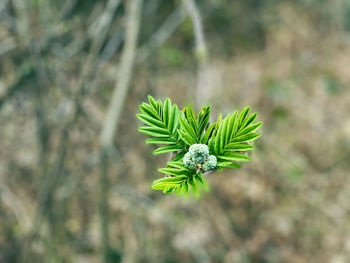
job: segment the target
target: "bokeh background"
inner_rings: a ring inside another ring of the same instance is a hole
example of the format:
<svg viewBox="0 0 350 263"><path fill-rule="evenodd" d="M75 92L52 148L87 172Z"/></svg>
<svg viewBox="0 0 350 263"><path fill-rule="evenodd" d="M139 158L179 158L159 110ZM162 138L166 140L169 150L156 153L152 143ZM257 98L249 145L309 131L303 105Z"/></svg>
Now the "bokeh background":
<svg viewBox="0 0 350 263"><path fill-rule="evenodd" d="M0 0L0 262L223 262L228 263L269 262L315 262L350 263L350 3L346 0L243 0L162 1L158 0ZM162 175L156 169L165 165L169 156L152 156L153 147L144 143L146 137L136 132L140 123L135 117L140 103L149 95L162 99L169 97L181 107L192 105L197 108L210 103L214 120L219 112L229 113L249 105L264 123L250 163L245 164L241 170L229 170L207 176L212 191L198 199L166 195L151 189L151 182ZM112 127L113 134L106 139L102 134L104 130ZM108 112L118 112L108 118Z"/></svg>

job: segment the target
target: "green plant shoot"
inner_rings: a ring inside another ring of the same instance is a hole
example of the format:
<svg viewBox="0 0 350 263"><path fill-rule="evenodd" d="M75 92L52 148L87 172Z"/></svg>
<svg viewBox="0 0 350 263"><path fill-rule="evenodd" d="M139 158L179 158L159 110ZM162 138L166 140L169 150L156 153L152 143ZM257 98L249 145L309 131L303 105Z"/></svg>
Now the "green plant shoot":
<svg viewBox="0 0 350 263"><path fill-rule="evenodd" d="M252 142L258 138L260 134L256 132L262 124L262 122L256 123L257 113L249 114L250 107L244 108L240 113L236 111L227 115L224 119L220 114L216 122L209 124L210 110L210 106L204 106L196 116L194 113L192 107L188 106L181 111L176 104L172 104L171 100L167 97L163 102L160 100L155 100L152 96L148 96L149 103L143 103L139 106L141 113L137 115L138 119L147 125L137 128L140 132L152 138L146 139L146 143L160 145L154 150L154 154L172 153L172 158L167 164L166 168L161 168L158 170L166 176L153 182L152 188L156 190L162 190L164 194L174 192L187 195L191 189L198 198L200 194L200 190L210 190L204 175L217 171L220 171L226 168L232 168L236 169L241 167L240 163L250 161L251 159L247 152L255 148Z"/></svg>

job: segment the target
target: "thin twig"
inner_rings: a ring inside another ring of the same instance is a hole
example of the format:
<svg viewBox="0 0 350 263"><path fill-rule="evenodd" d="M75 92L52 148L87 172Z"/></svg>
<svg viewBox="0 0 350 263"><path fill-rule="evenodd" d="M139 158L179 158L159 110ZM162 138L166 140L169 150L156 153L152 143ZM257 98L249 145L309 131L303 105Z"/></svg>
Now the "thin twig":
<svg viewBox="0 0 350 263"><path fill-rule="evenodd" d="M196 51L197 57L198 55L200 59L205 59L207 55L207 49L203 31L203 29L200 12L196 4L193 0L183 0L183 2L190 17L191 18L194 30L196 46Z"/></svg>
<svg viewBox="0 0 350 263"><path fill-rule="evenodd" d="M104 124L101 134L100 140L103 147L108 147L112 145L113 141L120 119L121 111L124 105L125 100L129 88L129 84L134 61L139 26L140 14L141 10L142 0L132 0L130 6L130 11L128 19L126 33L125 46L122 55L118 73L112 97Z"/></svg>
<svg viewBox="0 0 350 263"><path fill-rule="evenodd" d="M60 137L60 143L55 160L54 161L47 173L39 188L38 201L38 205L31 234L29 239L37 233L40 227L43 216L46 214L51 205L53 196L59 180L62 176L65 166L69 142L69 134L74 125L82 112L82 103L91 86L90 80L95 74L98 67L98 61L99 52L106 36L109 25L101 27L101 32L95 36L92 43L78 83L78 91L74 94L73 101L74 109L68 120L62 129ZM102 15L108 12L112 17L111 11L107 9L111 7L108 3ZM110 0L110 2L116 3L113 8L117 8L119 0ZM108 23L112 23L111 19Z"/></svg>
<svg viewBox="0 0 350 263"><path fill-rule="evenodd" d="M197 81L197 88L195 94L195 102L197 110L202 104L208 103L211 88L212 84L211 75L211 71L208 62L208 54L207 47L203 31L203 27L200 13L198 8L194 0L182 0L190 17L193 25L195 38L195 54L198 62Z"/></svg>
<svg viewBox="0 0 350 263"><path fill-rule="evenodd" d="M101 249L100 247L101 258L103 262L108 262L109 241L109 233L108 228L109 222L109 211L108 207L109 191L109 187L108 174L110 158L110 150L113 149L113 140L117 130L120 119L122 109L123 109L128 90L134 62L140 18L141 16L142 0L132 0L129 6L129 10L127 14L127 24L125 38L125 45L122 54L116 81L112 97L102 131L100 136L101 150L100 154L101 158L100 197L99 207L101 234Z"/></svg>
<svg viewBox="0 0 350 263"><path fill-rule="evenodd" d="M147 43L140 47L137 53L137 62L140 63L144 61L150 56L153 51L164 43L172 34L178 26L179 26L186 16L186 13L183 5L178 6L175 10L167 19L158 29L151 38L148 43Z"/></svg>

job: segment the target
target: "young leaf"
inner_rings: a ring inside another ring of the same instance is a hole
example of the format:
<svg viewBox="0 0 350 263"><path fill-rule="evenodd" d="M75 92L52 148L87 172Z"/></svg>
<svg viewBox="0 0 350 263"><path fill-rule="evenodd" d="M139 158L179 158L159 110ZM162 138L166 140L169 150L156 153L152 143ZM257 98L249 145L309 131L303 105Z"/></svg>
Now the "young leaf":
<svg viewBox="0 0 350 263"><path fill-rule="evenodd" d="M202 108L198 115L198 120L199 132L199 136L201 137L204 131L208 124L210 116L210 106L206 106Z"/></svg>
<svg viewBox="0 0 350 263"><path fill-rule="evenodd" d="M181 176L182 175L186 173L186 169L182 169L181 167L181 169L171 168L161 168L157 170L167 175Z"/></svg>
<svg viewBox="0 0 350 263"><path fill-rule="evenodd" d="M183 116L179 116L180 125L181 127L181 132L182 130L184 135L185 134L191 137L192 141L196 142L195 143L199 142L197 140L196 132L187 122L184 118Z"/></svg>
<svg viewBox="0 0 350 263"><path fill-rule="evenodd" d="M154 151L155 154L165 153L173 151L179 151L184 149L184 143L180 140L179 135L177 131L179 127L178 117L179 111L177 105L172 105L171 100L168 98L166 98L163 104L160 100L156 101L152 96L148 96L149 104L145 103L139 106L141 113L137 115L138 119L144 123L149 126L138 127L138 130L142 133L154 137L146 140L146 143L155 144L163 144L167 145L159 148Z"/></svg>
<svg viewBox="0 0 350 263"><path fill-rule="evenodd" d="M246 119L242 125L241 130L246 127L253 123L256 119L257 117L257 113L255 113L253 114L246 118Z"/></svg>
<svg viewBox="0 0 350 263"><path fill-rule="evenodd" d="M189 184L195 195L195 196L199 197L200 191L198 190L202 189L207 191L210 188L207 184L205 179L201 173L196 174L196 172L185 167L183 162L177 161L169 161L167 167L168 168L160 168L159 171L167 175L171 175L174 177L165 177L154 181L152 187L153 189L158 190L163 190L163 193L169 193L175 191L180 194L182 193L187 194L189 190Z"/></svg>
<svg viewBox="0 0 350 263"><path fill-rule="evenodd" d="M147 104L143 103L143 104L139 106L140 110L143 115L152 117L153 118L161 121L161 118L153 107Z"/></svg>
<svg viewBox="0 0 350 263"><path fill-rule="evenodd" d="M174 144L178 141L174 138L172 137L168 138L168 137L163 138L165 137L161 137L157 138L154 138L146 139L145 143L146 142L148 144Z"/></svg>
<svg viewBox="0 0 350 263"><path fill-rule="evenodd" d="M218 158L222 160L233 161L245 162L250 161L251 158L248 156L247 155L235 152L226 152L222 155L218 156Z"/></svg>
<svg viewBox="0 0 350 263"><path fill-rule="evenodd" d="M166 128L166 125L162 122L159 120L155 118L153 118L150 116L148 115L138 114L135 116L137 116L139 120L151 126L156 127Z"/></svg>
<svg viewBox="0 0 350 263"><path fill-rule="evenodd" d="M157 102L152 96L148 95L148 99L150 103L150 106L151 104L156 111L157 113L159 109L159 106Z"/></svg>
<svg viewBox="0 0 350 263"><path fill-rule="evenodd" d="M183 147L180 143L180 145L174 144L170 144L172 145L168 145L160 147L153 151L154 154L156 155L164 153L171 152L179 151L183 149Z"/></svg>
<svg viewBox="0 0 350 263"><path fill-rule="evenodd" d="M193 110L191 106L189 106L184 109L185 117L188 122L189 126L191 127L194 132L197 141L199 134L198 129L199 129L197 121L194 114Z"/></svg>
<svg viewBox="0 0 350 263"><path fill-rule="evenodd" d="M247 116L250 109L249 105L248 107L244 108L241 113L240 113L237 121L238 125L238 130L239 130L243 122Z"/></svg>
<svg viewBox="0 0 350 263"><path fill-rule="evenodd" d="M171 109L170 119L169 120L169 124L168 126L170 131L173 133L175 132L174 129L174 127L178 127L178 115L179 111L177 106L178 105L174 104Z"/></svg>
<svg viewBox="0 0 350 263"><path fill-rule="evenodd" d="M163 116L165 125L169 126L169 122L171 111L171 102L169 98L166 98L164 102L163 112ZM169 129L170 131L170 126Z"/></svg>
<svg viewBox="0 0 350 263"><path fill-rule="evenodd" d="M254 124L245 128L236 134L236 136L239 136L255 132L262 124L262 122L260 122L255 124Z"/></svg>
<svg viewBox="0 0 350 263"><path fill-rule="evenodd" d="M205 132L204 136L201 139L200 143L203 144L207 144L209 140L210 136L211 137L215 127L215 123L212 123Z"/></svg>
<svg viewBox="0 0 350 263"><path fill-rule="evenodd" d="M236 137L234 137L230 142L230 143L241 142L239 143L246 142L256 140L259 136L260 138L260 134L256 133L253 133L244 135Z"/></svg>
<svg viewBox="0 0 350 263"><path fill-rule="evenodd" d="M255 148L250 142L258 138L260 134L256 132L263 123L254 123L257 117L256 113L249 115L250 108L248 106L239 113L236 110L233 114L229 114L224 118L219 114L216 122L209 125L210 113L210 106L203 107L196 117L190 105L181 112L176 104L172 104L170 99L166 98L163 102L152 97L148 96L149 103L143 103L139 106L141 114L137 114L137 118L147 125L139 128L140 132L153 137L146 140L147 144L161 144L162 146L154 150L154 154L158 154L170 152L175 153L172 161L169 161L166 168L160 168L158 171L168 176L154 181L152 187L154 190L162 190L164 194L174 192L187 195L190 189L198 197L201 189L208 191L209 187L202 173L204 169L209 169L196 164L197 169L188 169L183 162L186 151L191 145L199 143L208 145L209 153L215 155L217 160L216 166L211 171L227 168L239 168L242 166L238 162L245 162L250 161L250 157L245 153Z"/></svg>
<svg viewBox="0 0 350 263"><path fill-rule="evenodd" d="M241 143L230 143L225 146L225 151L245 151L254 149L254 146L249 144Z"/></svg>
<svg viewBox="0 0 350 263"><path fill-rule="evenodd" d="M188 145L196 144L197 143L194 138L187 133L181 130L178 130L178 133L183 141Z"/></svg>
<svg viewBox="0 0 350 263"><path fill-rule="evenodd" d="M169 135L170 135L168 130L163 128L157 127L143 126L145 127L139 127L138 129L140 132L145 134L148 135L156 137L169 137Z"/></svg>

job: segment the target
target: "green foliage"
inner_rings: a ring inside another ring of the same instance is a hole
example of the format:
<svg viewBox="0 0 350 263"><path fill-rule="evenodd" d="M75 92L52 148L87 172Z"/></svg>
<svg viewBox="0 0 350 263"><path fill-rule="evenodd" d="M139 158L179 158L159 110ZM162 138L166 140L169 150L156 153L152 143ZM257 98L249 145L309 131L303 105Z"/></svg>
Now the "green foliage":
<svg viewBox="0 0 350 263"><path fill-rule="evenodd" d="M185 166L182 161L171 161L167 163L167 168L162 168L158 170L168 176L154 181L152 187L153 189L158 190L163 190L163 193L168 193L176 191L176 193L181 194L181 193L187 195L190 189L192 189L195 195L199 198L199 189L200 187L204 190L208 191L209 189L208 185L202 173L201 172L197 173L190 169Z"/></svg>
<svg viewBox="0 0 350 263"><path fill-rule="evenodd" d="M140 132L153 137L153 138L145 140L147 144L160 144L165 145L158 148L154 151L154 154L159 154L169 152L180 151L184 149L185 145L180 139L177 131L179 127L179 110L176 104L173 105L168 97L163 103L159 100L157 101L149 95L149 104L144 103L139 107L142 114L136 114L138 118L147 125L139 128Z"/></svg>
<svg viewBox="0 0 350 263"><path fill-rule="evenodd" d="M252 160L246 153L254 148L252 142L258 138L260 134L256 132L262 124L261 122L255 123L257 117L257 113L249 114L250 107L246 107L240 113L236 112L229 114L224 118L220 115L215 123L209 124L210 110L210 106L203 107L196 117L191 106L189 106L180 111L176 104L172 104L170 99L166 98L163 103L161 100L156 101L153 97L148 96L149 103L143 103L140 107L141 113L136 115L146 126L140 127L139 131L153 138L146 139L146 143L162 145L155 150L153 154L158 154L172 152L174 157L172 160L167 163L167 167L158 170L167 176L154 181L152 188L156 190L162 190L164 194L174 192L187 195L191 188L195 196L199 196L201 189L205 190L209 189L204 176L213 171L225 168L241 168L240 162L246 162ZM209 155L206 150L205 160L208 160L208 167L201 167L205 163L195 160L196 149L199 151L209 149ZM189 165L189 153L193 161L193 165Z"/></svg>

